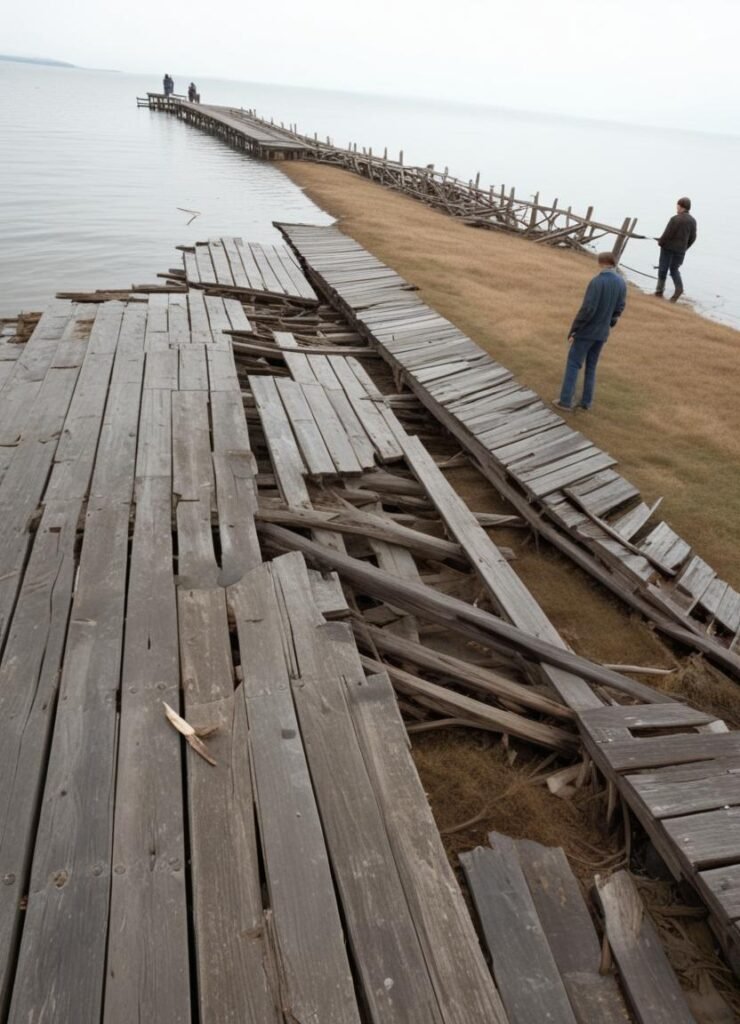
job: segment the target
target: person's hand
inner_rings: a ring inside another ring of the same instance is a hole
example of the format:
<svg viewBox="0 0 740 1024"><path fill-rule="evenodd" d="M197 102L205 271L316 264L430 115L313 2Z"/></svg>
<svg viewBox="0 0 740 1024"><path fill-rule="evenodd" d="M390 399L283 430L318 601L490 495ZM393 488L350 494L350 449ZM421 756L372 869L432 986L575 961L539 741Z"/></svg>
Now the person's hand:
<svg viewBox="0 0 740 1024"><path fill-rule="evenodd" d="M572 334L568 336L567 340L569 344L573 343L575 339L575 336L576 335Z"/></svg>

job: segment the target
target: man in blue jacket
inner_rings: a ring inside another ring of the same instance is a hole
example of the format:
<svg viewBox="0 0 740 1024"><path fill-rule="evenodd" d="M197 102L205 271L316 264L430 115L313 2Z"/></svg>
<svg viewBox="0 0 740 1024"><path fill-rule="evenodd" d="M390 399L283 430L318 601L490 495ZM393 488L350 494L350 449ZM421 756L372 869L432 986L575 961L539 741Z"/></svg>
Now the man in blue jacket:
<svg viewBox="0 0 740 1024"><path fill-rule="evenodd" d="M600 271L589 283L581 306L572 324L568 338L570 345L560 396L554 403L559 409L572 411L578 375L585 361L586 365L582 395L578 406L585 410L590 409L594 396L596 368L601 351L607 340L611 328L615 326L625 307L626 299L626 284L616 269L616 258L610 253L602 253L597 257Z"/></svg>

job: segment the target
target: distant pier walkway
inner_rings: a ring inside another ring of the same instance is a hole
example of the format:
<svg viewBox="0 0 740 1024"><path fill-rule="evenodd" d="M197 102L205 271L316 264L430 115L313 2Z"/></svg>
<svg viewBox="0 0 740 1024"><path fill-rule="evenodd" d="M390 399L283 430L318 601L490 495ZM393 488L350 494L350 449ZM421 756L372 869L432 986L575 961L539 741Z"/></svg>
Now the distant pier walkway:
<svg viewBox="0 0 740 1024"><path fill-rule="evenodd" d="M256 111L189 103L178 96L166 96L161 93L148 93L146 97L137 99L138 105L172 114L200 129L220 136L231 145L262 159L307 159L340 167L407 195L476 227L511 232L533 241L583 251L592 251L597 242L606 239L616 259L620 259L629 240L646 237L635 232L637 219L626 217L619 227L602 223L594 219L594 208L590 205L582 215L560 205L557 198L550 202L540 199L539 193L530 199L521 198L514 187L480 185L480 174L467 182L435 168L433 164L418 166L405 164L402 150L397 160L389 158L387 148L380 154L351 143L344 149L328 137L322 142L316 133L312 136L299 133L296 125L280 126L257 116Z"/></svg>
<svg viewBox="0 0 740 1024"><path fill-rule="evenodd" d="M200 129L220 136L231 145L244 150L262 159L294 159L303 157L308 151L308 147L290 132L266 123L237 108L191 103L185 100L158 93L148 93L146 98L138 100L139 105L174 114L179 118Z"/></svg>

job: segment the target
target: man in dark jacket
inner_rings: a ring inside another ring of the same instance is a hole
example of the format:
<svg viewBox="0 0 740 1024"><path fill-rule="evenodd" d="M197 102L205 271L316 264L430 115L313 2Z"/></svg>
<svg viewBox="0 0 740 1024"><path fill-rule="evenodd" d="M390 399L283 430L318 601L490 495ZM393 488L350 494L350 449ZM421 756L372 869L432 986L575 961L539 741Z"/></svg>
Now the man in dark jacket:
<svg viewBox="0 0 740 1024"><path fill-rule="evenodd" d="M674 293L670 301L677 302L683 292L683 284L679 269L689 248L694 244L697 235L695 218L690 214L691 200L687 197L682 197L677 202L677 212L669 221L662 235L658 240L660 251L658 282L655 295L659 297L663 296L667 276L669 271L675 287Z"/></svg>
<svg viewBox="0 0 740 1024"><path fill-rule="evenodd" d="M570 345L560 396L554 403L560 409L572 411L578 375L585 361L586 365L582 396L578 407L586 410L590 409L594 396L596 368L601 351L609 336L610 328L615 326L625 307L626 299L626 284L616 269L616 258L610 253L601 253L598 257L600 272L589 283L581 306L573 322L568 338Z"/></svg>

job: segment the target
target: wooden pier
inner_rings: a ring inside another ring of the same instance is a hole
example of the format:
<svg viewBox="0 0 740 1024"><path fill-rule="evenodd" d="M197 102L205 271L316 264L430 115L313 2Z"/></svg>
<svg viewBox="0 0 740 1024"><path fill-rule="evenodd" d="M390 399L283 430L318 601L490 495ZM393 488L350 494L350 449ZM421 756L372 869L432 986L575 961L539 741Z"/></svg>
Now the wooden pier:
<svg viewBox="0 0 740 1024"><path fill-rule="evenodd" d="M569 650L489 530L519 517L472 512L444 476L459 444L446 429L421 440L434 426L420 402L421 384L393 392L383 368L394 359L362 320L371 310L392 322L407 299L420 311L412 288L334 229L285 228L295 248L219 237L182 250L182 267L165 272L168 283L56 301L35 325L4 326L0 344L0 770L0 971L0 1021L41 1024L145 1021L352 1024L521 1024L625 1021L627 1003L639 1022L693 1020L629 879L600 880L599 897L620 977L600 975L600 939L563 853L494 835L463 863L491 962L486 959L410 755L408 733L453 726L486 731L543 753L542 777L566 768L585 785L607 779L608 814L621 796L673 870L696 886L729 957L735 956L738 929L736 804L740 747L722 722ZM638 907L626 933L613 904L611 884ZM556 915L547 893L567 892ZM435 339L435 350L449 364L448 343Z"/></svg>
<svg viewBox="0 0 740 1024"><path fill-rule="evenodd" d="M257 158L269 160L297 159L307 156L307 146L293 134L257 119L240 109L189 102L183 98L161 94L148 93L146 99L137 100L139 105L173 114L189 125L220 137L224 142Z"/></svg>
<svg viewBox="0 0 740 1024"><path fill-rule="evenodd" d="M629 239L646 237L636 233L637 218L626 217L619 228L595 220L593 206L581 214L559 205L558 198L549 203L538 194L528 200L517 195L515 187L493 185L481 188L479 175L466 182L444 171L435 170L434 165L418 166L405 164L402 150L397 161L389 157L387 148L382 155L351 143L344 149L327 137L325 142L298 132L296 126L277 125L257 116L256 111L187 103L179 98L150 93L138 105L172 114L201 129L220 136L229 144L261 158L309 159L338 166L402 193L479 228L512 232L535 242L581 250L592 250L596 243L606 238L616 259L621 259Z"/></svg>

